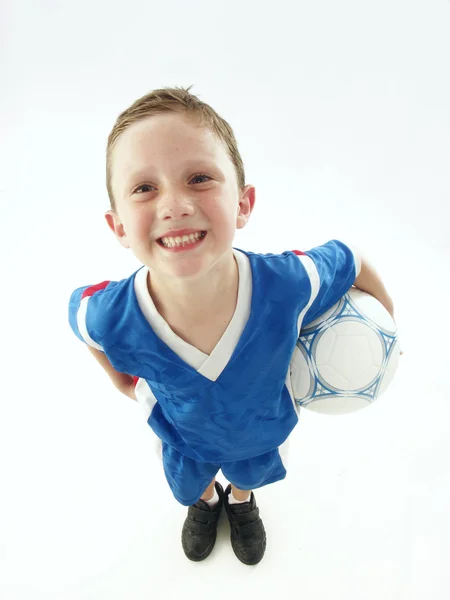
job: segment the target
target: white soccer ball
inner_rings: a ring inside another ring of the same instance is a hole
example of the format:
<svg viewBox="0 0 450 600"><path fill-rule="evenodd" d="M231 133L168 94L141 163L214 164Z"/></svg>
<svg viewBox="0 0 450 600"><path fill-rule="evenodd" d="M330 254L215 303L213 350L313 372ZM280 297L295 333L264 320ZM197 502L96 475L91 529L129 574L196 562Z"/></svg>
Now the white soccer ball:
<svg viewBox="0 0 450 600"><path fill-rule="evenodd" d="M343 414L356 411L369 405L382 395L392 380L397 368L400 349L397 337L397 328L395 322L382 304L371 295L352 287L347 294L329 310L302 329L291 362L291 383L295 401L299 406L324 414Z"/></svg>

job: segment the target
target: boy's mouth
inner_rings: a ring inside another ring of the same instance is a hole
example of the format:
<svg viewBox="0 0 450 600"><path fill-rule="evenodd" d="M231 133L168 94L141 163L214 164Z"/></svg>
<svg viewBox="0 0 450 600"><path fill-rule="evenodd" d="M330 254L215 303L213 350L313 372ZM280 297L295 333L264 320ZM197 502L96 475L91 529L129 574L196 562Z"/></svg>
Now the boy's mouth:
<svg viewBox="0 0 450 600"><path fill-rule="evenodd" d="M206 231L198 231L198 232L187 235L172 237L163 237L158 239L157 242L162 247L170 249L171 248L181 248L189 246L193 246L197 244L204 239L207 233Z"/></svg>

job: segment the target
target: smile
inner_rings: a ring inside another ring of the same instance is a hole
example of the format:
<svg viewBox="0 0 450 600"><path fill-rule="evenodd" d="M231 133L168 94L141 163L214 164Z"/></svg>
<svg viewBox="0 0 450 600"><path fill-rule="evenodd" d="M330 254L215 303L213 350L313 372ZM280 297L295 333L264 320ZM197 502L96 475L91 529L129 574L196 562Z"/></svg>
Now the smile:
<svg viewBox="0 0 450 600"><path fill-rule="evenodd" d="M206 237L206 231L200 231L192 234L174 237L164 237L157 240L158 244L163 247L169 249L184 248L190 246L192 247L196 245L202 240Z"/></svg>

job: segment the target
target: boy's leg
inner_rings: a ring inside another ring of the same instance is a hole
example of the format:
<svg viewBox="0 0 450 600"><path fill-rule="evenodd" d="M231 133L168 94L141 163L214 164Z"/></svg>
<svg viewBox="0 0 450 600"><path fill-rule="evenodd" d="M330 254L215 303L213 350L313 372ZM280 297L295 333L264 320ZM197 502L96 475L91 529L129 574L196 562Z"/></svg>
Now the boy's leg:
<svg viewBox="0 0 450 600"><path fill-rule="evenodd" d="M252 490L241 490L236 487L231 483L231 488L234 498L240 502L247 500L251 496ZM215 477L205 490L200 499L206 502L212 499L214 495L215 491Z"/></svg>
<svg viewBox="0 0 450 600"><path fill-rule="evenodd" d="M241 490L237 488L232 484L231 483L231 487L232 493L234 498L240 502L246 501L250 498L252 491L250 490Z"/></svg>
<svg viewBox="0 0 450 600"><path fill-rule="evenodd" d="M214 495L215 491L215 477L206 489L200 499L206 502L212 499Z"/></svg>

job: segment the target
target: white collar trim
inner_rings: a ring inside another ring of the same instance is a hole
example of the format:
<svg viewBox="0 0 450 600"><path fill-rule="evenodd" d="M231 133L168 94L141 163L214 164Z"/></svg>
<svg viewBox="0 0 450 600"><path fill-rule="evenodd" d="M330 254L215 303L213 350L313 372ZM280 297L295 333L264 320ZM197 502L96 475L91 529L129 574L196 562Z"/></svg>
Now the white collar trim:
<svg viewBox="0 0 450 600"><path fill-rule="evenodd" d="M225 332L210 355L205 354L176 335L167 323L158 312L148 291L147 284L148 267L145 266L137 272L135 276L134 287L138 303L143 313L157 336L168 346L185 362L211 381L216 381L227 365L238 343L250 315L252 294L252 278L251 269L248 257L240 251L233 249L239 272L239 282L237 303L234 314Z"/></svg>

